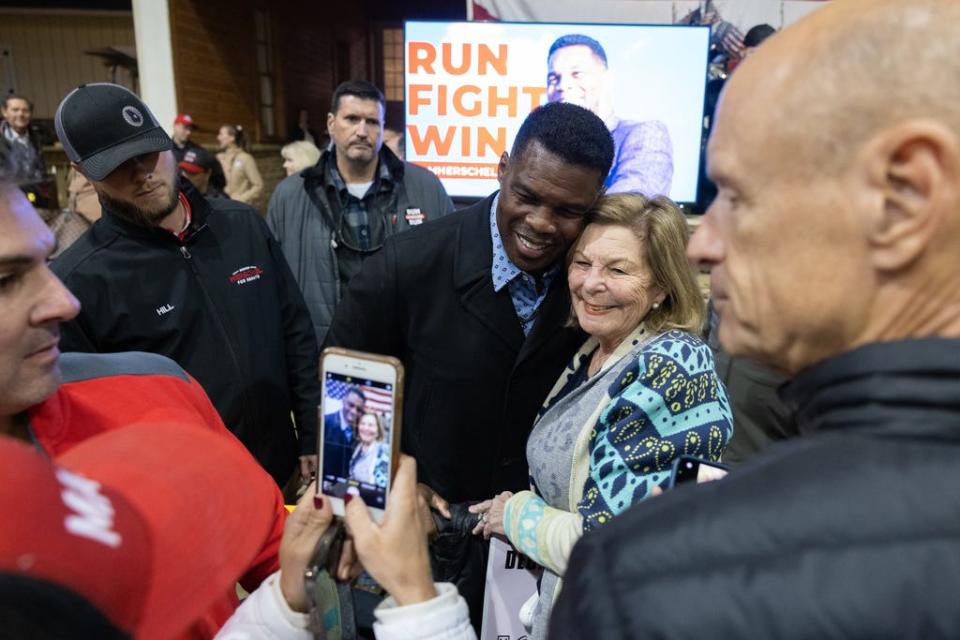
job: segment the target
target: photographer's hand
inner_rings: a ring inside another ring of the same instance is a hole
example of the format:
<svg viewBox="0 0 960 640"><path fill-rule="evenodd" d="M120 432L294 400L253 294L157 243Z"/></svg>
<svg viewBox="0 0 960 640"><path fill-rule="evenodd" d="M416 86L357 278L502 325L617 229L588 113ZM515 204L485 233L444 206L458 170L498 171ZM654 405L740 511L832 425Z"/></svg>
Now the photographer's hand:
<svg viewBox="0 0 960 640"><path fill-rule="evenodd" d="M318 455L314 454L310 455L304 455L299 457L299 461L301 481L304 483L310 482L315 476L318 464Z"/></svg>
<svg viewBox="0 0 960 640"><path fill-rule="evenodd" d="M304 572L311 560L318 541L332 522L333 516L330 500L314 501L316 484L311 482L307 490L298 502L297 508L287 518L279 551L279 560L281 568L280 583L281 593L288 604L294 611L307 612L310 607L303 580Z"/></svg>
<svg viewBox="0 0 960 640"><path fill-rule="evenodd" d="M392 595L401 606L428 600L437 596L431 573L425 526L420 514L425 499L418 491L416 480L416 464L412 457L402 455L382 522L378 525L373 522L362 500L354 499L346 506L345 522L352 537L353 547L363 566L372 577Z"/></svg>
<svg viewBox="0 0 960 640"><path fill-rule="evenodd" d="M432 511L436 511L447 520L451 519L451 514L448 502L436 493L432 488L420 482L417 486L419 516L429 539L438 533L436 523L433 518Z"/></svg>

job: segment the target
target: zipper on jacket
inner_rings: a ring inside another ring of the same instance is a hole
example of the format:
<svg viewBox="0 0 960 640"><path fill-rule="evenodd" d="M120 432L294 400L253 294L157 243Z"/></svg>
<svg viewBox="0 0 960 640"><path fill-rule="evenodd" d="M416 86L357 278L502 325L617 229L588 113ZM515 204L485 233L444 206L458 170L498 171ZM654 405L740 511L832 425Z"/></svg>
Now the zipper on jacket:
<svg viewBox="0 0 960 640"><path fill-rule="evenodd" d="M212 315L221 333L228 352L233 363L239 380L247 380L240 363L229 335L218 312L217 308L200 274L192 260L192 255L185 245L181 244L179 248L183 257L188 263L197 283L207 302L208 308L212 310ZM251 415L249 409L250 400L245 385L242 395L243 417Z"/></svg>

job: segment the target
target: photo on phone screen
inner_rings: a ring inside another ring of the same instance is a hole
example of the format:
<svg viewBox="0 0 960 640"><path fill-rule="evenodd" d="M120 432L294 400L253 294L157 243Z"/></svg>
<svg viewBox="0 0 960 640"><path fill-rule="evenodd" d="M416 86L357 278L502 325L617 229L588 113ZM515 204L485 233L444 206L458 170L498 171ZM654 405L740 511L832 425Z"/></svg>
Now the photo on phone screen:
<svg viewBox="0 0 960 640"><path fill-rule="evenodd" d="M394 409L395 388L393 384L335 372L324 371L322 458L321 469L322 493L342 499L348 493L360 496L368 506L381 510L385 508L392 464Z"/></svg>

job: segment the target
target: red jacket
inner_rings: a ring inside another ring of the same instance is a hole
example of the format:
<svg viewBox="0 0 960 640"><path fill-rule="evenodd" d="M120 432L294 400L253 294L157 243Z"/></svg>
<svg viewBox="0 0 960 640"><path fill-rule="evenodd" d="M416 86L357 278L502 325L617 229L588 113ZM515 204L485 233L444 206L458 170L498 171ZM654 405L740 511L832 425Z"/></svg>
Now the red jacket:
<svg viewBox="0 0 960 640"><path fill-rule="evenodd" d="M135 424L195 424L197 428L217 431L241 448L242 444L228 431L200 385L172 360L155 354L130 352L113 354L67 353L60 358L64 382L54 394L29 411L31 433L42 448L54 458L86 439L105 431ZM278 553L286 515L282 495L270 476L264 470L258 480L273 485L275 498L272 508L276 515L274 527L264 542L262 549L240 581L245 590L252 591L267 577L279 568ZM183 638L212 638L238 605L235 589L231 588L204 616L193 624Z"/></svg>

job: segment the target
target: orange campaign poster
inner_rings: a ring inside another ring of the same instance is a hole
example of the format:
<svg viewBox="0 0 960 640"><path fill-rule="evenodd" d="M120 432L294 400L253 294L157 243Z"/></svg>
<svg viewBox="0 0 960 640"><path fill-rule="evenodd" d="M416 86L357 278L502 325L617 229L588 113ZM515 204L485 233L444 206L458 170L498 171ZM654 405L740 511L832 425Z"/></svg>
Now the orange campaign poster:
<svg viewBox="0 0 960 640"><path fill-rule="evenodd" d="M591 109L609 125L621 163L611 171L609 191L640 191L666 194L683 203L695 200L700 150L709 29L703 27L547 24L407 22L405 32L406 158L438 174L451 196L482 197L497 189L497 166L500 156L509 149L520 125L529 112L549 100L569 101Z"/></svg>

